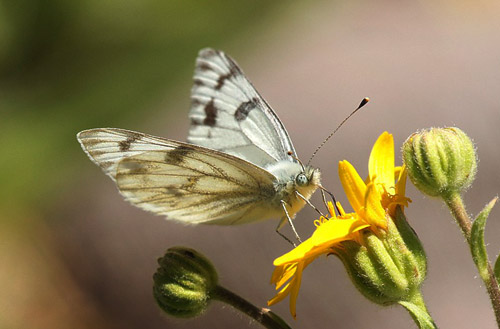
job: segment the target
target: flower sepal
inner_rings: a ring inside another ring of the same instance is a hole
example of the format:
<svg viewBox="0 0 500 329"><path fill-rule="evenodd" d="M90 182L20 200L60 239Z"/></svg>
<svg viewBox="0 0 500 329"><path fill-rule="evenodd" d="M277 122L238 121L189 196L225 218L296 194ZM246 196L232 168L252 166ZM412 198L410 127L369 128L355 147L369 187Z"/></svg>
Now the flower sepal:
<svg viewBox="0 0 500 329"><path fill-rule="evenodd" d="M413 230L404 230L403 234L411 236L402 236L397 226L389 215L387 221L387 229L376 232L370 231L359 232L359 242L351 241L345 241L333 248L336 255L341 259L354 285L365 297L380 305L389 305L413 299L413 294L418 293L426 273L426 261L421 244L415 242L416 237ZM403 212L397 210L398 216L397 221L406 221ZM404 226L404 222L399 225Z"/></svg>

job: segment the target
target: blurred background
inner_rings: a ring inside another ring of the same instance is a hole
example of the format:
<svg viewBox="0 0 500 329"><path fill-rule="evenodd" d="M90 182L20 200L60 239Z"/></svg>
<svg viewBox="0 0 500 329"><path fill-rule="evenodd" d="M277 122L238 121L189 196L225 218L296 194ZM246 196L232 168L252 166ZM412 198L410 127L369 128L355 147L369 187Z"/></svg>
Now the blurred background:
<svg viewBox="0 0 500 329"><path fill-rule="evenodd" d="M152 297L152 279L157 260L169 246L183 245L195 248L214 261L223 285L262 307L275 293L269 282L273 259L291 249L274 231L276 223L271 221L236 227L185 226L148 214L124 202L113 184L82 152L74 135L83 128L120 127L185 141L192 71L198 50L208 46L224 50L236 59L285 124L302 159L307 159L315 148L366 95L372 102L345 125L315 158L314 165L322 169L324 184L346 205L337 176L337 161L347 159L365 176L369 152L378 135L386 130L394 134L397 149L413 131L427 127L458 125L475 140L480 160L476 181L465 197L470 214L476 214L500 189L500 95L500 1L324 1L189 1L131 0L109 1L18 0L0 2L0 292L0 328L258 328L258 324L216 302L204 316L190 320L172 319L161 314ZM429 261L429 274L422 292L438 325L443 328L495 328L495 323L487 295L476 272L461 234L441 202L424 197L410 185L407 193L414 201L405 213L425 245ZM338 259L330 257L317 261L305 271L297 305L298 317L294 322L288 313L288 299L272 308L295 328L415 328L408 314L400 307L384 308L371 304L354 289ZM500 248L500 209L493 209L487 228L488 248L492 259ZM298 231L306 238L313 231L316 214L306 207L295 220ZM320 204L319 193L312 202Z"/></svg>

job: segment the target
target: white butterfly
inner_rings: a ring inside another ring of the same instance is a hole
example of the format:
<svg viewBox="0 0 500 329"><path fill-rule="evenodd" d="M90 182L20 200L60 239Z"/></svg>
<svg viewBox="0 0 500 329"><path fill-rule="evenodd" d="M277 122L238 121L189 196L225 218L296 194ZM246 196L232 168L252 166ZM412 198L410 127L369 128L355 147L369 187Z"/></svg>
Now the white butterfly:
<svg viewBox="0 0 500 329"><path fill-rule="evenodd" d="M139 207L171 219L193 224L202 223L209 224L234 225L274 218L281 218L277 232L287 219L291 221L320 185L320 173L318 169L303 165L295 156L295 151L285 127L271 108L255 89L235 62L223 52L211 49L202 49L197 59L191 98L192 102L190 113L191 125L187 143L116 128L101 128L82 131L77 136L82 147L89 157L116 183L121 194L130 202Z"/></svg>

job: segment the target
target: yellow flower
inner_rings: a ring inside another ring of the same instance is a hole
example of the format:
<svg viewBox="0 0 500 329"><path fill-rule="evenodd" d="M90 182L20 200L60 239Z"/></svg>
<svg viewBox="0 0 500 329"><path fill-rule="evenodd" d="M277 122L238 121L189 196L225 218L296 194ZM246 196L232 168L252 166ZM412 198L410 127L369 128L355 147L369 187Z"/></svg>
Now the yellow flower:
<svg viewBox="0 0 500 329"><path fill-rule="evenodd" d="M296 318L296 302L300 286L303 270L315 259L321 255L336 254L336 248L342 248L341 243L345 241L354 241L362 244L360 237L361 231L370 230L376 233L387 228L387 215L394 217L397 205L407 206L409 200L404 195L405 191L406 171L403 167L394 167L394 142L391 134L384 132L375 143L369 158L369 177L364 181L349 162L342 160L339 164L339 176L345 192L354 212L346 214L339 202L337 203L340 213L339 217L335 214L333 204L329 203L330 218L323 217L315 221L316 229L312 236L288 253L276 259L273 263L276 267L271 279L272 283L276 284L277 295L269 301L268 305L276 304L290 295L290 311L293 317Z"/></svg>
<svg viewBox="0 0 500 329"><path fill-rule="evenodd" d="M387 223L385 217L385 212L393 218L395 214L396 205L408 206L409 199L405 197L405 188L407 173L404 167L395 167L394 144L393 136L385 131L378 138L373 147L370 155L368 168L369 174L367 179L363 181L352 165L348 161L344 160L339 163L339 176L345 192L348 199L355 212L359 214L373 226L377 226L381 228L387 228Z"/></svg>

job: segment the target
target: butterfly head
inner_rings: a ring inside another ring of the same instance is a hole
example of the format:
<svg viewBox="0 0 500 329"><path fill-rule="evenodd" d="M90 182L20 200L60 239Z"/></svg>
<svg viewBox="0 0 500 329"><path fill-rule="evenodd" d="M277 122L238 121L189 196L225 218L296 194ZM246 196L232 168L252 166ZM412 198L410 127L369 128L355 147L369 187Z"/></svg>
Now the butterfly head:
<svg viewBox="0 0 500 329"><path fill-rule="evenodd" d="M300 173L295 176L295 182L296 187L301 188L306 188L310 186L314 188L313 193L320 183L320 174L319 170L308 165L304 166L304 165L290 150L287 154L298 163L302 169Z"/></svg>
<svg viewBox="0 0 500 329"><path fill-rule="evenodd" d="M320 173L319 169L308 166L303 167L303 171L296 175L295 180L295 189L302 194L308 198L309 198L320 185Z"/></svg>
<svg viewBox="0 0 500 329"><path fill-rule="evenodd" d="M298 174L295 179L295 184L299 187L305 187L311 185L315 186L319 185L320 181L320 174L319 170L310 166L303 167L303 171Z"/></svg>

